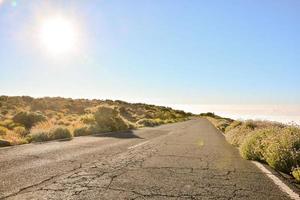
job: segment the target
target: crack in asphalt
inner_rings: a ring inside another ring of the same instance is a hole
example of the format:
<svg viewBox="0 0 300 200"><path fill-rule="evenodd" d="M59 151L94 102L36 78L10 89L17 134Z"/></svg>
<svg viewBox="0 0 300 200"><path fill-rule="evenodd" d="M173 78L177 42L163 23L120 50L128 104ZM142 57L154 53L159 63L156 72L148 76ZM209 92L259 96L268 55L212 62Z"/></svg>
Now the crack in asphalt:
<svg viewBox="0 0 300 200"><path fill-rule="evenodd" d="M19 195L20 194L31 193L36 191L51 192L61 192L66 193L66 191L71 191L69 198L74 198L82 193L86 191L92 191L96 189L102 189L108 191L116 191L135 194L137 196L131 199L136 199L140 197L154 197L177 198L183 198L196 199L200 197L208 197L212 195L217 196L209 190L216 189L224 189L224 187L234 188L230 196L222 195L216 195L220 198L228 199L228 200L236 198L239 191L248 191L241 188L237 188L237 185L224 184L220 186L214 186L209 184L201 187L197 183L193 183L198 189L202 189L204 192L191 194L187 193L177 193L176 191L160 192L161 188L157 187L148 187L150 193L145 193L140 191L122 188L113 187L114 182L118 177L127 173L127 172L139 170L166 170L173 174L191 174L197 175L197 170L204 171L208 171L209 167L205 168L181 167L141 167L146 158L153 156L153 151L150 153L144 149L143 153L135 154L137 153L131 151L121 154L117 154L118 158L114 158L110 156L106 157L107 162L97 161L93 163L85 165L85 168L81 163L80 166L62 174L56 175L48 178L38 183L21 189L17 192L6 196L2 199ZM212 179L223 177L228 177L231 173L235 173L236 169L230 170L218 174L212 173L210 175ZM30 190L54 179L57 179L44 187L37 188L36 190ZM100 178L105 178L101 180L104 184L95 185L91 183ZM165 155L162 157L183 157L190 158L190 156L181 156ZM57 184L58 187L50 187ZM127 167L134 167L131 169ZM159 154L154 157L160 156ZM247 195L243 196L247 198ZM118 164L115 163L117 160Z"/></svg>
<svg viewBox="0 0 300 200"><path fill-rule="evenodd" d="M55 178L71 172L74 171L78 170L78 169L82 168L82 164L80 162L79 167L73 169L69 171L65 172L61 174L58 174L51 176L50 177L39 182L38 183L27 186L20 189L16 192L10 194L0 198L0 199L4 199L15 196L23 192L24 191L34 187L36 187Z"/></svg>

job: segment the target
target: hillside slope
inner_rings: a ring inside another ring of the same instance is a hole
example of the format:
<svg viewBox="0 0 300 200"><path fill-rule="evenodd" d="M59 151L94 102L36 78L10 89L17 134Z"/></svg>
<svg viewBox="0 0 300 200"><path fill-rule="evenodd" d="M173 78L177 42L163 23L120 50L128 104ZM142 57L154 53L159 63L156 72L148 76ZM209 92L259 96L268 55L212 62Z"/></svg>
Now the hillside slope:
<svg viewBox="0 0 300 200"><path fill-rule="evenodd" d="M152 126L186 120L191 114L165 107L138 103L128 103L123 101L75 99L68 98L54 97L34 98L26 96L0 96L0 146L28 143L34 141L45 141L55 139L70 138L74 136L79 136L112 131L117 131L137 128L139 127Z"/></svg>

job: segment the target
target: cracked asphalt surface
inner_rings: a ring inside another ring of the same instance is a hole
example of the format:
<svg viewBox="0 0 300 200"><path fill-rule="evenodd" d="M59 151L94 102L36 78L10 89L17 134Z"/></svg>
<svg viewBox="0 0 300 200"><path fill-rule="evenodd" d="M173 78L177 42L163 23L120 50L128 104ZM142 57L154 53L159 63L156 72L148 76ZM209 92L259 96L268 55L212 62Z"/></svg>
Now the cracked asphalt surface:
<svg viewBox="0 0 300 200"><path fill-rule="evenodd" d="M206 119L194 119L189 121L152 128L146 128L133 131L116 133L103 136L90 136L76 138L70 141L58 141L39 144L31 144L0 149L0 199L102 199L277 199L289 199L273 182L252 163L241 158L237 150L226 142L222 134L217 130Z"/></svg>

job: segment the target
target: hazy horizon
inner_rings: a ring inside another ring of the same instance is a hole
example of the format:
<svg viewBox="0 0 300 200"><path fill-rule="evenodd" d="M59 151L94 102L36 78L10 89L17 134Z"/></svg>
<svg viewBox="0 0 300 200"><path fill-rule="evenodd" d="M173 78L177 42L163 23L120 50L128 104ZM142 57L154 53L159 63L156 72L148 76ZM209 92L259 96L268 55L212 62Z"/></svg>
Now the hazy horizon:
<svg viewBox="0 0 300 200"><path fill-rule="evenodd" d="M288 124L295 123L300 125L300 115L299 117L300 109L300 104L270 104L266 105L252 104L171 104L161 103L153 101L132 101L124 99L108 99L111 100L118 100L125 101L129 103L143 103L169 107L187 112L190 112L194 114L199 114L208 112L212 112L223 117L228 117L237 120L246 120L250 119L255 120L262 120L275 121ZM79 98L75 97L57 96L32 96L33 98L54 97L68 98L79 99L96 99L94 98L85 98L83 97ZM95 98L101 100L105 100L109 98ZM14 96L29 96L31 95L11 95ZM0 96L3 95L5 94L0 94Z"/></svg>

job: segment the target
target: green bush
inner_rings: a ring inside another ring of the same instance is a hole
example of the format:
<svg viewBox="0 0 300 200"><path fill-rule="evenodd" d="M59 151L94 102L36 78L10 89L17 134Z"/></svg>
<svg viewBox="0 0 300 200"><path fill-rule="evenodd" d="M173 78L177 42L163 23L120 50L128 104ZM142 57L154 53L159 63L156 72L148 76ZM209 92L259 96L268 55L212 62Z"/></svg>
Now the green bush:
<svg viewBox="0 0 300 200"><path fill-rule="evenodd" d="M122 117L131 122L136 122L137 120L135 116L134 116L132 112L133 112L132 110L123 106L119 108L119 112Z"/></svg>
<svg viewBox="0 0 300 200"><path fill-rule="evenodd" d="M8 129L4 127L0 126L0 136L3 135L5 135L7 133Z"/></svg>
<svg viewBox="0 0 300 200"><path fill-rule="evenodd" d="M42 142L51 140L49 136L49 132L45 130L36 130L32 133L31 133L27 136L27 140L30 142Z"/></svg>
<svg viewBox="0 0 300 200"><path fill-rule="evenodd" d="M76 138L78 136L82 136L91 135L92 134L92 130L91 130L87 127L79 127L81 128L76 128L73 133L73 134Z"/></svg>
<svg viewBox="0 0 300 200"><path fill-rule="evenodd" d="M60 139L72 138L72 135L68 129L63 127L57 127L49 130L37 129L33 131L27 136L27 140L30 142L40 142L47 141L51 140Z"/></svg>
<svg viewBox="0 0 300 200"><path fill-rule="evenodd" d="M241 125L242 125L242 122L237 120L235 121L233 121L230 125L226 127L225 132L226 133L231 130L236 128Z"/></svg>
<svg viewBox="0 0 300 200"><path fill-rule="evenodd" d="M16 123L22 124L26 129L29 129L37 123L43 121L47 120L46 119L43 115L35 113L25 112L20 112L13 117L13 121Z"/></svg>
<svg viewBox="0 0 300 200"><path fill-rule="evenodd" d="M95 122L95 116L92 114L85 114L87 115L83 115L81 118L81 121L86 124L94 124Z"/></svg>
<svg viewBox="0 0 300 200"><path fill-rule="evenodd" d="M224 119L222 120L221 120L217 123L216 128L217 128L223 132L224 132L226 128L230 125L230 122Z"/></svg>
<svg viewBox="0 0 300 200"><path fill-rule="evenodd" d="M138 126L145 127L153 127L161 124L157 121L152 119L141 119L137 121Z"/></svg>
<svg viewBox="0 0 300 200"><path fill-rule="evenodd" d="M295 127L289 127L281 129L280 133L277 134L272 137L268 138L268 139L265 143L266 149L264 153L264 157L267 163L272 167L278 170L283 172L290 173L293 167L296 167L300 165L300 129Z"/></svg>
<svg viewBox="0 0 300 200"><path fill-rule="evenodd" d="M254 130L257 126L254 121L250 120L247 120L244 124L244 125L246 128Z"/></svg>
<svg viewBox="0 0 300 200"><path fill-rule="evenodd" d="M279 130L270 128L271 129L265 129L259 130L252 132L252 134L247 137L241 145L240 148L240 153L245 159L252 160L263 161L265 160L263 155L265 150L265 141L268 137L268 136L276 134L276 132Z"/></svg>
<svg viewBox="0 0 300 200"><path fill-rule="evenodd" d="M13 131L17 134L22 137L26 137L29 133L29 131L25 129L25 128L21 126L18 126L14 128Z"/></svg>
<svg viewBox="0 0 300 200"><path fill-rule="evenodd" d="M97 126L100 132L116 131L123 130L127 130L128 128L128 126L120 116L119 117L118 111L112 108L106 107L100 107L96 113L94 115Z"/></svg>
<svg viewBox="0 0 300 200"><path fill-rule="evenodd" d="M211 112L206 112L208 113L202 113L198 116L205 117L209 117L217 119L221 119L221 117L217 115L216 114Z"/></svg>
<svg viewBox="0 0 300 200"><path fill-rule="evenodd" d="M12 129L16 126L18 126L12 121L14 120L9 119L5 119L5 120L0 122L0 126L6 127L8 129Z"/></svg>
<svg viewBox="0 0 300 200"><path fill-rule="evenodd" d="M227 141L234 146L239 147L249 135L251 135L253 131L252 129L246 128L243 126L239 126L227 132L225 135Z"/></svg>
<svg viewBox="0 0 300 200"><path fill-rule="evenodd" d="M62 127L57 127L59 128L55 128L51 130L49 134L50 138L50 139L54 140L57 139L61 139L72 138L72 135L70 131L66 128Z"/></svg>
<svg viewBox="0 0 300 200"><path fill-rule="evenodd" d="M168 119L163 122L165 123L174 123L180 121L180 119Z"/></svg>
<svg viewBox="0 0 300 200"><path fill-rule="evenodd" d="M296 168L294 168L292 172L293 177L295 178L297 182L300 182L300 168L298 167Z"/></svg>

